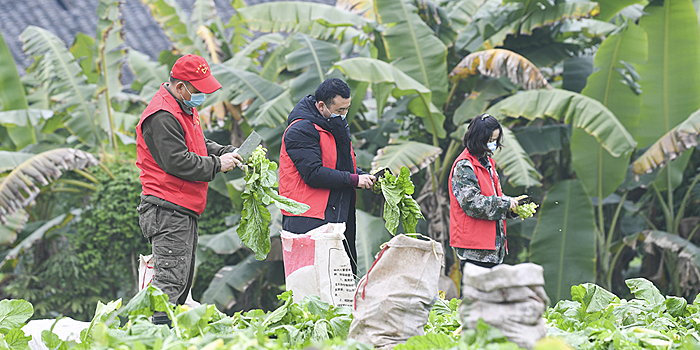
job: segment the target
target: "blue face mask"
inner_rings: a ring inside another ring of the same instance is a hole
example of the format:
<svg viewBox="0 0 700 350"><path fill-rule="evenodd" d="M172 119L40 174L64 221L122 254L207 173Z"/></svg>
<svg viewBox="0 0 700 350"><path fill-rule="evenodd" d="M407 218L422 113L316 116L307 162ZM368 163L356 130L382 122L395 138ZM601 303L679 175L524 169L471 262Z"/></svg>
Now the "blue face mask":
<svg viewBox="0 0 700 350"><path fill-rule="evenodd" d="M497 141L495 141L487 143L487 147L491 152L495 152L495 151L497 148Z"/></svg>
<svg viewBox="0 0 700 350"><path fill-rule="evenodd" d="M191 93L187 87L188 86L184 85L186 90L190 93L191 97L189 101L184 99L184 98L181 93L181 98L182 98L185 105L191 108L196 107L200 105L205 101L206 95L207 94L201 93Z"/></svg>
<svg viewBox="0 0 700 350"><path fill-rule="evenodd" d="M346 115L335 114L331 112L330 111L327 107L327 106L324 105L329 112L331 116L329 117L333 118L340 117L344 120L346 117Z"/></svg>

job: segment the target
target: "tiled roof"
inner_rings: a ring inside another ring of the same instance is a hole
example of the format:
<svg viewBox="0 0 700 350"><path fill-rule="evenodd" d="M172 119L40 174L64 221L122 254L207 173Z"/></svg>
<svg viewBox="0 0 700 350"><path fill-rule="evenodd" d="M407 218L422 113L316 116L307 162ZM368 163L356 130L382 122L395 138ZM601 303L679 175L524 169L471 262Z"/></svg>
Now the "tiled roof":
<svg viewBox="0 0 700 350"><path fill-rule="evenodd" d="M21 73L31 62L24 54L19 36L28 25L32 25L44 28L58 36L69 46L73 43L76 33L82 32L91 36L95 34L97 22L96 10L99 0L0 0L0 32L12 53L16 64ZM139 0L123 0L122 11L125 28L125 39L127 46L144 53L156 60L161 51L169 48L170 42L150 13L147 7ZM231 5L231 0L213 0L222 19L226 24L235 11ZM190 15L195 0L176 0L186 13ZM271 0L244 0L249 6ZM305 0L330 4L334 4L336 0Z"/></svg>

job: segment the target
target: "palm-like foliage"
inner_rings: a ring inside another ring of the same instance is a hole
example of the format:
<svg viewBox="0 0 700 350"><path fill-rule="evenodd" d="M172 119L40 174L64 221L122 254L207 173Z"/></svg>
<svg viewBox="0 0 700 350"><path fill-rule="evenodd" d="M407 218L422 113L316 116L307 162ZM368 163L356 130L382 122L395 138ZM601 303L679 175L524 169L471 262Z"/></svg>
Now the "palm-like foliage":
<svg viewBox="0 0 700 350"><path fill-rule="evenodd" d="M40 186L46 186L62 175L63 171L78 169L98 165L97 159L89 153L75 149L67 148L60 148L35 155L25 160L11 171L7 176L3 177L0 183L0 222L6 223L6 216L10 216L31 203L40 192ZM5 158L22 159L19 155L5 154Z"/></svg>

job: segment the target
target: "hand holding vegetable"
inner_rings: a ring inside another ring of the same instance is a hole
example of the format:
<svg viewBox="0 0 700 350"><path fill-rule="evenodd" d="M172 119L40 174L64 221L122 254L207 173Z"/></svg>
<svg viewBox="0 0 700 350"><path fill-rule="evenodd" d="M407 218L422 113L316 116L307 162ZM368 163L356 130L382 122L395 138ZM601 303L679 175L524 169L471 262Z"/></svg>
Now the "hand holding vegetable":
<svg viewBox="0 0 700 350"><path fill-rule="evenodd" d="M511 207L510 207L512 211L520 216L522 221L526 218L532 217L535 212L538 205L531 200L527 195L523 195L510 200L511 201ZM513 206L513 200L516 202L516 207Z"/></svg>

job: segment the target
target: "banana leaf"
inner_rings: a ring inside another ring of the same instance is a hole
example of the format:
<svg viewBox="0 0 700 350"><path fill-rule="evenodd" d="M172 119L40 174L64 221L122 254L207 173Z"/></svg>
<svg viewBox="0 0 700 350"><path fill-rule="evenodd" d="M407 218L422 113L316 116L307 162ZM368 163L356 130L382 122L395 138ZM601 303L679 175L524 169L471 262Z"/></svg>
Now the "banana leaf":
<svg viewBox="0 0 700 350"><path fill-rule="evenodd" d="M54 112L51 110L27 109L18 109L16 110L0 111L0 124L6 129L8 133L7 137L9 142L15 147L8 147L13 149L21 149L29 145L34 144L39 140L38 138L41 134L42 124L54 116Z"/></svg>
<svg viewBox="0 0 700 350"><path fill-rule="evenodd" d="M595 246L595 220L592 203L578 180L565 180L554 185L545 196L539 211L537 224L530 245L530 261L544 267L545 289L550 299L554 304L558 301L571 298L570 290L572 286L588 282L595 282L596 271Z"/></svg>
<svg viewBox="0 0 700 350"><path fill-rule="evenodd" d="M502 169L503 173L508 177L508 182L514 186L535 187L541 186L540 180L542 176L534 166L532 161L522 148L513 134L510 129L503 127L502 141L504 148L495 152L493 156L497 166Z"/></svg>
<svg viewBox="0 0 700 350"><path fill-rule="evenodd" d="M100 127L95 117L95 107L93 103L93 99L96 90L94 85L87 84L85 75L73 56L62 41L53 34L41 28L29 25L20 36L24 44L25 53L29 56L39 58L37 75L47 87L47 93L58 101L52 106L55 111L69 113L69 117L65 123L66 128L83 143L91 147L101 145L107 134Z"/></svg>
<svg viewBox="0 0 700 350"><path fill-rule="evenodd" d="M210 61L208 54L201 44L198 39L192 40L197 37L195 29L188 25L188 17L177 1L173 0L141 0L149 9L153 17L173 44L176 54L181 55L192 53L200 55Z"/></svg>
<svg viewBox="0 0 700 350"><path fill-rule="evenodd" d="M489 77L498 78L504 75L515 85L521 84L525 90L538 89L543 87L550 88L551 87L538 68L524 57L514 52L504 49L492 49L473 53L467 56L451 71L449 75L453 83L459 82L459 80L478 74Z"/></svg>
<svg viewBox="0 0 700 350"><path fill-rule="evenodd" d="M664 2L657 1L650 3L645 9L645 15L639 20L640 27L648 34L649 52L647 63L637 66L637 72L641 78L642 102L639 126L636 130L630 130L642 148L654 143L681 123L700 107L700 101L697 97L700 93L700 34L697 14L690 0L669 0ZM660 189L675 188L680 183L690 155L683 154L660 173L657 183Z"/></svg>
<svg viewBox="0 0 700 350"><path fill-rule="evenodd" d="M129 66L133 71L136 81L140 84L141 88L139 95L145 102L150 101L160 87L161 84L169 79L169 72L167 66L163 65L156 61L152 61L149 56L134 49L130 49L128 55Z"/></svg>
<svg viewBox="0 0 700 350"><path fill-rule="evenodd" d="M484 80L480 79L470 93L463 100L459 107L454 111L453 118L454 125L459 127L464 123L481 114L487 109L492 100L509 94L512 92L507 88L497 79L492 79Z"/></svg>
<svg viewBox="0 0 700 350"><path fill-rule="evenodd" d="M582 94L595 99L608 108L628 131L636 128L639 122L639 113L641 106L641 98L626 84L622 81L623 77L619 71L625 68L625 63L643 64L647 57L647 40L646 33L630 20L620 32L610 36L601 44L595 56L594 65L597 71L590 75ZM590 195L602 199L613 193L625 178L630 160L626 157L614 157L608 152L591 136L581 129L576 128L572 129L572 166Z"/></svg>
<svg viewBox="0 0 700 350"><path fill-rule="evenodd" d="M278 2L263 3L238 9L238 13L243 17L245 23L250 30L267 33L272 32L295 32L304 33L316 38L323 39L340 34L343 27L349 26L360 27L364 26L367 22L363 17L357 15L326 4L297 1L280 1Z"/></svg>
<svg viewBox="0 0 700 350"><path fill-rule="evenodd" d="M294 35L294 39L303 46L285 56L286 66L289 71L297 71L303 69L307 69L302 73L289 82L293 100L298 101L308 94L313 94L316 89L326 78L326 72L332 67L333 63L340 60L340 53L337 45L328 42L317 40L307 35L298 33Z"/></svg>
<svg viewBox="0 0 700 350"><path fill-rule="evenodd" d="M601 21L608 22L614 18L620 11L628 6L636 4L643 3L643 0L599 0L595 1L600 5L600 13L596 18Z"/></svg>
<svg viewBox="0 0 700 350"><path fill-rule="evenodd" d="M442 149L431 145L413 141L406 141L398 140L391 144L378 150L376 155L373 160L371 166L373 172L381 168L389 168L395 174L399 174L402 167L406 166L411 170L411 174L415 174L422 169L428 166L442 153Z"/></svg>
<svg viewBox="0 0 700 350"><path fill-rule="evenodd" d="M39 186L46 186L61 176L63 171L83 168L98 165L98 160L91 154L74 148L59 148L35 155L19 164L6 176L0 182L0 222L6 223L6 217L30 204L40 192Z"/></svg>
<svg viewBox="0 0 700 350"><path fill-rule="evenodd" d="M5 257L1 267L0 268L4 270L8 268L13 269L17 264L19 256L27 249L33 246L38 241L42 240L45 234L58 227L64 226L74 218L74 214L72 213L60 215L48 221L33 232L9 251Z"/></svg>
<svg viewBox="0 0 700 350"><path fill-rule="evenodd" d="M0 110L5 111L19 109L27 109L28 105L23 84L21 83L19 74L10 50L1 34L0 35L0 59L3 63L0 67L0 84L3 88L0 91Z"/></svg>
<svg viewBox="0 0 700 350"><path fill-rule="evenodd" d="M532 90L516 94L501 101L489 108L486 112L501 120L506 117L516 118L521 117L531 120L548 117L584 130L588 134L594 136L606 151L615 157L628 156L637 144L629 133L608 109L599 102L583 95L568 91L556 89L551 90Z"/></svg>
<svg viewBox="0 0 700 350"><path fill-rule="evenodd" d="M446 135L444 124L445 117L433 103L431 103L432 91L394 66L383 61L371 58L358 57L340 61L333 66L339 70L352 80L374 84L373 87L388 88L384 83L395 84L391 94L396 98L411 94L418 94L419 98L414 99L410 104L409 108L414 114L423 118L425 127L431 134L441 138Z"/></svg>
<svg viewBox="0 0 700 350"><path fill-rule="evenodd" d="M671 161L678 158L684 151L691 149L697 146L700 139L700 109L692 114L683 122L674 128L654 143L640 156L633 162L632 171L638 175L650 173L657 168L663 167Z"/></svg>
<svg viewBox="0 0 700 350"><path fill-rule="evenodd" d="M417 14L417 8L408 1L400 0L375 0L375 6L378 22L387 28L382 34L383 41L389 60L395 61L395 67L399 69L428 88L433 92L432 101L435 105L440 106L444 103L447 97L447 49L445 45Z"/></svg>
<svg viewBox="0 0 700 350"><path fill-rule="evenodd" d="M254 99L245 112L246 116L253 116L255 112L261 105L274 99L284 92L284 89L278 85L267 80L254 73L233 68L231 68L225 64L211 64L212 73L224 88L213 94L212 98L205 102L204 107L218 102L229 101L235 105L240 104L249 99Z"/></svg>
<svg viewBox="0 0 700 350"><path fill-rule="evenodd" d="M269 264L267 261L256 261L254 255L251 255L234 266L225 266L220 269L212 280L202 296L202 303L215 304L219 310L229 310L236 302L236 293L244 292L251 281L257 278L263 273L265 266Z"/></svg>
<svg viewBox="0 0 700 350"><path fill-rule="evenodd" d="M96 49L95 51L98 56L95 64L100 75L98 82L98 94L107 89L109 94L112 98L117 96L117 94L122 92L123 87L121 83L121 68L127 57L126 47L123 37L123 19L121 13L121 1L117 0L100 0L97 10L98 21L96 35Z"/></svg>
<svg viewBox="0 0 700 350"><path fill-rule="evenodd" d="M250 121L251 126L255 126L264 125L273 128L281 124L286 124L287 118L289 114L294 107L294 103L289 91L286 91L275 98L263 104L256 110L255 117Z"/></svg>

